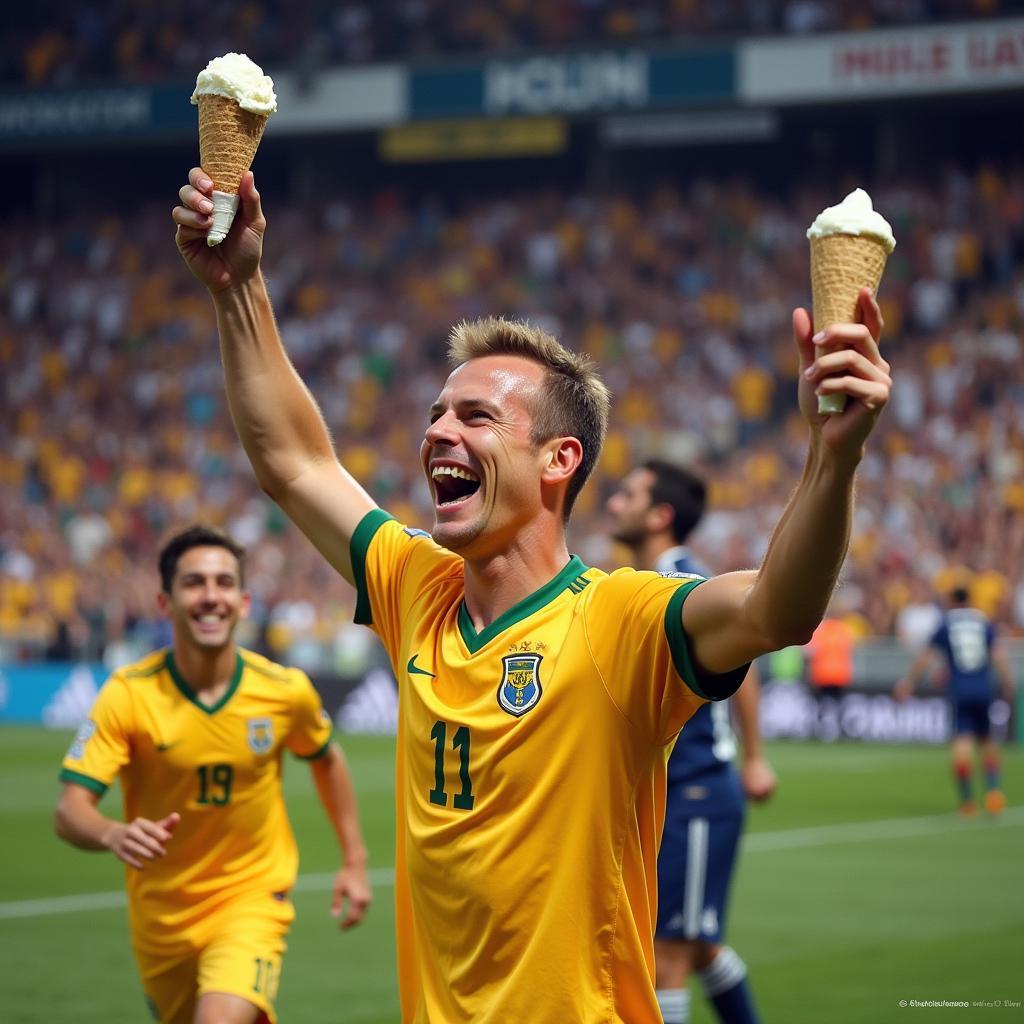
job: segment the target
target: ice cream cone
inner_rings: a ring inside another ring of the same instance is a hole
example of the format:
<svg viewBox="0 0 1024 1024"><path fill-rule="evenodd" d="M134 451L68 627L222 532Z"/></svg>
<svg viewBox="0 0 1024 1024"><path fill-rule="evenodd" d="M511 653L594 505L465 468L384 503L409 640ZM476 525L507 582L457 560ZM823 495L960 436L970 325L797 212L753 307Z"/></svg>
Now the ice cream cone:
<svg viewBox="0 0 1024 1024"><path fill-rule="evenodd" d="M266 125L267 115L243 109L236 100L214 94L204 94L197 97L199 116L200 163L214 183L213 202L213 224L207 236L207 245L216 245L226 237L238 207L238 194L241 181L245 173L250 167Z"/></svg>
<svg viewBox="0 0 1024 1024"><path fill-rule="evenodd" d="M821 331L834 323L855 323L859 291L865 286L877 291L886 263L888 252L883 242L870 235L833 234L810 239L814 331ZM846 403L846 395L819 395L819 412L826 414L842 412Z"/></svg>

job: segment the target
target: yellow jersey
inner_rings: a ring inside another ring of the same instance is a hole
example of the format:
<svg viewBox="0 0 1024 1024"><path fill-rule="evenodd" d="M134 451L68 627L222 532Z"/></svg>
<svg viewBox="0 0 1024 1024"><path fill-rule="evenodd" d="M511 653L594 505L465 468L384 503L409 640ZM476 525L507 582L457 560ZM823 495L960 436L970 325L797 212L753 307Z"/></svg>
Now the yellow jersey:
<svg viewBox="0 0 1024 1024"><path fill-rule="evenodd" d="M297 874L298 853L281 792L282 753L285 748L309 760L327 753L333 728L309 679L300 671L279 666L252 652L239 649L234 677L222 698L213 706L202 705L178 670L171 651L159 651L114 673L102 688L86 723L81 727L64 760L59 778L102 794L118 776L122 785L125 820L143 817L157 821L176 810L182 817L162 857L126 874L133 942L140 951L171 953L189 946L189 934L222 904L247 893L262 892L285 898Z"/></svg>
<svg viewBox="0 0 1024 1024"><path fill-rule="evenodd" d="M660 1023L653 981L653 930L656 917L656 858L664 817L667 757L677 732L705 699L730 696L744 673L696 678L680 618L684 599L702 579L623 570L608 575L574 558L548 583L477 633L464 605L464 562L418 530L405 529L379 508L363 518L350 543L358 597L355 620L372 626L388 650L401 690L397 754L396 911L402 1020L419 1024L480 1024L596 1022Z"/></svg>

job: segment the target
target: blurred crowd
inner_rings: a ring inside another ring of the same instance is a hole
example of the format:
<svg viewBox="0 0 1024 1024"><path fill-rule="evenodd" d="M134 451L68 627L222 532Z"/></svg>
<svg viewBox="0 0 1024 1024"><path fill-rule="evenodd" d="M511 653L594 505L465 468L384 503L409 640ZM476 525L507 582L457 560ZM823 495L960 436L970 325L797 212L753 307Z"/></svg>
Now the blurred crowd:
<svg viewBox="0 0 1024 1024"><path fill-rule="evenodd" d="M212 57L231 50L245 51L264 67L310 73L327 65L397 58L424 59L446 54L514 52L518 50L702 37L838 31L1019 14L1024 8L1022 0L782 0L556 0L538 4L524 0L401 0L389 4L360 0L248 0L181 0L176 5L140 4L130 0L58 0L40 6L9 9L0 41L0 81L38 86L80 85L101 80L144 81L176 76L191 77Z"/></svg>
<svg viewBox="0 0 1024 1024"><path fill-rule="evenodd" d="M410 525L430 526L430 499L416 457L428 410L443 379L446 330L458 319L497 312L535 320L599 360L616 397L606 452L575 513L569 545L590 564L613 568L623 555L605 540L602 501L635 460L657 455L695 464L710 475L712 509L693 544L717 571L756 565L802 467L806 432L795 410L795 359L790 334L791 309L810 300L806 224L841 196L795 186L788 196L765 194L739 179L616 194L526 192L503 201L412 201L392 192L305 208L269 201L265 267L286 346L323 407L343 460L383 506ZM347 669L369 655L369 634L351 625L352 593L258 490L226 412L211 303L175 253L168 213L175 197L137 213L129 232L123 218L85 213L57 224L14 223L0 237L0 657L127 656L166 637L154 611L156 546L166 533L199 518L227 526L250 550L248 577L255 609L245 640L302 666ZM836 609L863 633L893 634L918 643L937 593L966 580L977 604L1014 632L1024 632L1024 168L990 167L971 175L952 167L935 184L895 183L873 194L899 239L883 281L884 351L894 368L895 394L862 469L855 534Z"/></svg>

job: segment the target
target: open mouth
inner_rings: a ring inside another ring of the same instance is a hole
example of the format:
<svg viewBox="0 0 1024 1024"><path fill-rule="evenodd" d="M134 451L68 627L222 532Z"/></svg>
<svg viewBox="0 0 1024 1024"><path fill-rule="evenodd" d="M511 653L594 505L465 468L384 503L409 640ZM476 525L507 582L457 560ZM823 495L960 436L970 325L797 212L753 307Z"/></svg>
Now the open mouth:
<svg viewBox="0 0 1024 1024"><path fill-rule="evenodd" d="M480 487L480 480L474 473L461 467L450 465L436 465L430 470L438 507L453 505L466 499L478 491Z"/></svg>
<svg viewBox="0 0 1024 1024"><path fill-rule="evenodd" d="M224 617L218 614L208 613L194 616L193 620L201 630L210 630L218 628L222 623Z"/></svg>

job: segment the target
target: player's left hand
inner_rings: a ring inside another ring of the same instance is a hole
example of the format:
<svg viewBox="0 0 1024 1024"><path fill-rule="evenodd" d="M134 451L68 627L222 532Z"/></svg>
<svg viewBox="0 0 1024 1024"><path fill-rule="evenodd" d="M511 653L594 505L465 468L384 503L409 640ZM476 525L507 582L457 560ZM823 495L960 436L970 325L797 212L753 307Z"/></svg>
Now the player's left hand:
<svg viewBox="0 0 1024 1024"><path fill-rule="evenodd" d="M892 385L889 365L880 355L879 344L883 323L879 307L870 289L862 288L858 297L857 323L837 324L815 334L809 312L803 308L793 311L793 330L800 360L799 404L803 415L813 431L834 454L860 456L863 445L888 401ZM817 411L818 395L843 394L849 397L845 409L841 414L823 415Z"/></svg>
<svg viewBox="0 0 1024 1024"><path fill-rule="evenodd" d="M362 865L346 865L337 872L334 880L331 910L332 916L340 919L339 923L342 931L355 926L363 919L372 899L372 892L366 867Z"/></svg>
<svg viewBox="0 0 1024 1024"><path fill-rule="evenodd" d="M748 797L755 802L762 802L770 798L774 793L777 783L776 775L770 764L764 758L755 758L742 763L741 778L744 790Z"/></svg>

